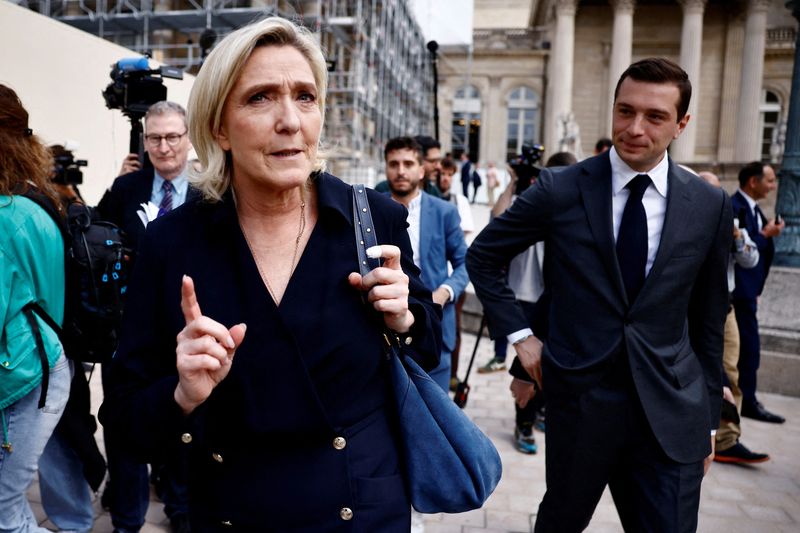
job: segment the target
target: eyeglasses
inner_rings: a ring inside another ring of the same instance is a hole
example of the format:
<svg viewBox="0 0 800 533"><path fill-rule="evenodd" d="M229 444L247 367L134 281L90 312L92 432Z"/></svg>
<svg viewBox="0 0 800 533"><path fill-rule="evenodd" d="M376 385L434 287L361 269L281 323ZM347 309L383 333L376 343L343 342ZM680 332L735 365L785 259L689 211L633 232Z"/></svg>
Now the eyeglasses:
<svg viewBox="0 0 800 533"><path fill-rule="evenodd" d="M162 140L166 141L168 145L172 147L177 146L180 141L189 131L185 131L184 133L180 134L172 133L165 135L146 135L145 140L149 146L153 147L157 147L161 145Z"/></svg>
<svg viewBox="0 0 800 533"><path fill-rule="evenodd" d="M426 158L423 160L429 163L432 164L440 163L442 160L441 156L437 158Z"/></svg>

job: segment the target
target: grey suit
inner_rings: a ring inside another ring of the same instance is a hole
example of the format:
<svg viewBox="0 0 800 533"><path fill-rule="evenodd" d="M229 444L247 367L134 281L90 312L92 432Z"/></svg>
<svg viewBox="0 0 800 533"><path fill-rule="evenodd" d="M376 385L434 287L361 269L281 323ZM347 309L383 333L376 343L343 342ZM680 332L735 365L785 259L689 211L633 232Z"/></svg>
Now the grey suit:
<svg viewBox="0 0 800 533"><path fill-rule="evenodd" d="M600 493L619 471L616 461L602 464L608 454L629 454L631 449L652 448L644 464L693 465L694 472L710 452L710 430L717 427L721 403L721 367L723 328L727 305L726 266L732 232L732 215L728 196L670 162L666 216L655 261L635 302L628 302L616 256L611 213L611 169L607 153L560 170L544 170L538 181L478 236L467 254L467 267L488 318L493 338L526 328L526 320L502 274L502 266L533 243L543 240L547 243L549 271L547 284L552 292L548 337L543 352L543 384L548 394L547 446L548 492L585 478L595 481ZM572 438L583 434L597 445L598 462L589 461L577 473L568 471L574 456L551 461L551 454L565 454L580 446ZM620 429L628 439L608 451L602 445L621 417L631 420ZM613 494L626 528L643 522L625 516L627 492ZM511 373L530 380L517 362ZM591 506L584 521L591 517L594 494L585 497ZM550 439L558 439L556 451Z"/></svg>

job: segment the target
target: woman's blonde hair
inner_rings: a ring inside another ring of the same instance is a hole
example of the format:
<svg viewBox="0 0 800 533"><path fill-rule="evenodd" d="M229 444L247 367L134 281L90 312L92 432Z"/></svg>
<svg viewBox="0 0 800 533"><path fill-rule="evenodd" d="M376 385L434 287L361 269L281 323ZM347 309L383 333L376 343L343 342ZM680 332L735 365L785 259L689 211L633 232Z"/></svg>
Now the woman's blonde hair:
<svg viewBox="0 0 800 533"><path fill-rule="evenodd" d="M203 170L190 178L193 185L199 189L207 201L218 201L231 185L232 161L229 154L220 147L216 139L220 130L223 107L230 92L238 79L245 64L255 48L262 46L291 46L300 52L307 60L314 76L317 90L317 101L321 114L321 123L324 124L327 83L327 65L322 51L313 34L307 29L280 17L269 17L243 27L225 37L207 57L193 85L188 104L189 135ZM324 170L325 162L318 152L317 159L314 163L314 171Z"/></svg>

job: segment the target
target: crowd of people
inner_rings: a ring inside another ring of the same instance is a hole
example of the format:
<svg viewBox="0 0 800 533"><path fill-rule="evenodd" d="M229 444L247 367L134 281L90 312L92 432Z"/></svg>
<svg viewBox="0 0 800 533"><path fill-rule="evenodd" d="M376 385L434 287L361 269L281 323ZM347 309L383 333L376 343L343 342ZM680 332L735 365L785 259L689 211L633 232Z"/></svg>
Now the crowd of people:
<svg viewBox="0 0 800 533"><path fill-rule="evenodd" d="M478 372L505 371L508 347L514 348L510 390L517 416L513 439L521 453L536 454L535 427L547 433L547 491L537 513L536 531L581 531L587 526L605 487L609 486L626 531L691 531L696 529L701 482L712 461L755 464L770 458L742 445L738 415L781 424L755 397L759 354L757 307L783 221L766 219L756 203L777 186L773 167L756 161L741 168L738 192L730 198L710 172L698 176L669 159L667 147L686 127L692 88L685 71L668 60L653 58L634 63L621 75L614 97L612 139L599 140L594 156L579 162L570 152L555 153L524 187L510 168L511 182L495 199L499 170L490 162L484 175L493 218L468 249L465 236L476 231L471 207L482 184L477 162L460 153L460 164L425 134L392 138L384 144L385 180L367 193L379 246L367 251L383 264L365 276L358 272L351 187L327 172L319 146L326 104L326 61L311 32L281 18L267 18L230 33L208 56L194 84L187 109L167 100L152 105L143 119L149 166L128 155L119 175L92 213L123 231L133 268L114 360L101 366L104 400L101 411L108 474L102 498L116 532L142 529L153 483L174 531L421 531L421 516L411 511L382 345L388 332L445 392L459 387L460 318L469 281L473 283L495 344L495 355ZM57 217L76 196L51 183L52 156L31 129L27 113L15 91L0 84L0 320L2 444L0 448L0 531L40 531L25 494L38 471L44 510L60 531L92 531L92 493L100 486L86 452L57 429L69 402L88 415L88 389L79 354L68 353L52 325L29 310L34 303L61 325L66 305L65 242ZM200 167L191 171L187 156L194 147ZM52 205L56 219L30 198Z"/></svg>

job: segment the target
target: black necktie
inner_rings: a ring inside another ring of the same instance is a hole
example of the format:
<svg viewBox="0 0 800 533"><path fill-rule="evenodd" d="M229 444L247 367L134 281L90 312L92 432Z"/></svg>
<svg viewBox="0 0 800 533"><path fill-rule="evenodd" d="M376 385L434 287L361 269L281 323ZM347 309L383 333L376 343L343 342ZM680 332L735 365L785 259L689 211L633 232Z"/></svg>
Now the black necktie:
<svg viewBox="0 0 800 533"><path fill-rule="evenodd" d="M642 201L643 194L651 182L650 176L644 174L638 175L626 185L630 192L621 220L616 245L616 252L628 299L629 304L633 303L641 288L644 283L646 266L648 254L648 238L647 217Z"/></svg>
<svg viewBox="0 0 800 533"><path fill-rule="evenodd" d="M758 205L756 205L754 209L755 215L755 228L758 234L763 227L763 223L766 217L763 214Z"/></svg>

